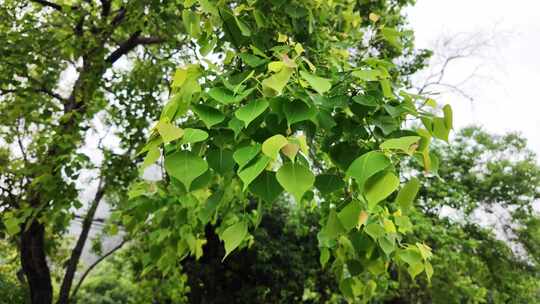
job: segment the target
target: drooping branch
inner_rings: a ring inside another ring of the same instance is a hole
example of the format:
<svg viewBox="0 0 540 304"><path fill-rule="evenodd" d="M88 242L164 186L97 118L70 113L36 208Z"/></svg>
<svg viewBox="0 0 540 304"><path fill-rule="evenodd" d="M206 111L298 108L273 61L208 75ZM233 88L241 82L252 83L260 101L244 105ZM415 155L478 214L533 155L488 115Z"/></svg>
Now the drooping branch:
<svg viewBox="0 0 540 304"><path fill-rule="evenodd" d="M70 298L74 299L80 287L90 272L100 263L105 259L123 247L123 245L128 241L124 239L124 240L117 245L108 252L99 258L86 269L77 283L72 293Z"/></svg>

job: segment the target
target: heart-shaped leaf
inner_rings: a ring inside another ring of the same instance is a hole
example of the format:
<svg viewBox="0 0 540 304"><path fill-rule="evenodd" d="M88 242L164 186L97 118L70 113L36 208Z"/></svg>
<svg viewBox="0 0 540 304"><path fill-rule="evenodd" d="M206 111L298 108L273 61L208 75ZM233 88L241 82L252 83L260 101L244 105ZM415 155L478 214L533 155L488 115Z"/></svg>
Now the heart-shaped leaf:
<svg viewBox="0 0 540 304"><path fill-rule="evenodd" d="M205 160L193 153L189 151L178 151L165 157L165 168L168 174L169 174L183 183L186 189L190 189L191 184L194 179L200 176L208 170L208 165Z"/></svg>
<svg viewBox="0 0 540 304"><path fill-rule="evenodd" d="M302 165L298 163L286 163L279 169L276 175L278 181L285 190L290 193L294 196L297 202L300 202L303 196L308 190L312 188L315 181L315 177L309 169Z"/></svg>
<svg viewBox="0 0 540 304"><path fill-rule="evenodd" d="M268 203L272 203L283 191L283 189L277 180L274 172L268 171L264 171L250 184L249 189L252 193L256 195Z"/></svg>
<svg viewBox="0 0 540 304"><path fill-rule="evenodd" d="M368 178L385 169L391 165L390 161L383 153L375 151L371 151L362 155L352 162L347 171L347 175L353 177L356 181L360 188L363 189L364 185Z"/></svg>
<svg viewBox="0 0 540 304"><path fill-rule="evenodd" d="M248 234L248 226L246 221L242 220L224 230L220 237L222 241L223 240L226 253L225 253L223 260L235 249L239 246Z"/></svg>
<svg viewBox="0 0 540 304"><path fill-rule="evenodd" d="M250 102L235 112L235 116L240 120L244 122L245 126L248 127L250 123L260 115L267 109L269 105L267 101L263 99L259 99Z"/></svg>
<svg viewBox="0 0 540 304"><path fill-rule="evenodd" d="M260 158L251 165L247 166L241 170L238 174L243 183L243 191L245 191L253 180L255 180L265 169L270 161L270 159L262 154Z"/></svg>
<svg viewBox="0 0 540 304"><path fill-rule="evenodd" d="M300 76L301 74L302 78L306 80L312 88L320 94L322 95L326 92L331 89L331 83L328 79L313 75L313 74L304 71L300 71Z"/></svg>
<svg viewBox="0 0 540 304"><path fill-rule="evenodd" d="M209 130L213 125L215 125L221 122L225 119L225 117L220 111L216 109L206 105L199 104L193 106L193 110L205 124Z"/></svg>

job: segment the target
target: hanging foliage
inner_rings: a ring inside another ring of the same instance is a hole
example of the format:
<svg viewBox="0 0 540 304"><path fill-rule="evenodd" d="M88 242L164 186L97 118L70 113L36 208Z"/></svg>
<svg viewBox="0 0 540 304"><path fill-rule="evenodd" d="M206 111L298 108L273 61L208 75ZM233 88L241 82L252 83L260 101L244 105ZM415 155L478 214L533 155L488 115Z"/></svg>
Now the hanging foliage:
<svg viewBox="0 0 540 304"><path fill-rule="evenodd" d="M436 170L438 161L429 151L429 143L434 138L447 141L452 125L452 111L447 105L440 112L431 99L406 93L406 75L402 75L401 62L412 50L412 33L404 29L399 14L391 3L370 4L366 1L222 1L184 1L182 16L184 26L196 48L197 60L178 68L172 79L171 96L141 153L144 157L142 170L163 159L166 178L157 182L141 181L133 186L129 210L121 218L130 233L149 231L152 249L147 255L145 272L157 269L165 273L176 271L178 260L190 256L200 258L204 253L206 225L211 225L222 241L225 249L223 259L255 241L252 234L277 197L284 196L299 208L316 208L322 217L318 234L321 265L336 274L341 292L349 299L367 301L377 288L376 279L387 271L390 262L406 270L412 278L424 273L429 279L434 271L430 263L431 249L423 243L407 244L402 238L411 228L408 214L420 186L417 179L400 178L400 162L411 157L421 163L427 172Z"/></svg>

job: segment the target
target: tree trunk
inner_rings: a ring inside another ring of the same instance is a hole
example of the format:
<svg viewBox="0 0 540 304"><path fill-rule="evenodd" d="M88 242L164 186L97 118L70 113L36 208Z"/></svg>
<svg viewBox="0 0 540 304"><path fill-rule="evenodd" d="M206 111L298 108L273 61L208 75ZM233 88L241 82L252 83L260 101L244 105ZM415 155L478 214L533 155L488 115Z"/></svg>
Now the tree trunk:
<svg viewBox="0 0 540 304"><path fill-rule="evenodd" d="M49 268L47 264L44 244L45 226L34 219L29 228L21 233L21 264L29 285L31 301L32 304L52 304L52 292L53 294L50 272Z"/></svg>

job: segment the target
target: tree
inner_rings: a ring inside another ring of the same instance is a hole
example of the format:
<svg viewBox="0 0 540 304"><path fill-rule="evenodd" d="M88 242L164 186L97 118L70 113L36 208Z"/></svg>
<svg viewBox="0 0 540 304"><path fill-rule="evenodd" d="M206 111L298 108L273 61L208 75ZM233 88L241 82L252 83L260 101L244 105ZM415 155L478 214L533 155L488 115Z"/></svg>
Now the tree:
<svg viewBox="0 0 540 304"><path fill-rule="evenodd" d="M534 303L540 300L540 283L537 245L538 215L533 209L533 205L540 197L540 171L535 154L527 149L525 139L518 134L509 133L503 136L492 135L477 127L469 127L461 130L454 139L451 146L434 148L440 161L438 175L425 177L425 186L420 192L417 212L414 216L415 227L412 239L425 240L436 253L433 258L434 274L430 285L427 281L414 282L401 278L399 286L390 298L396 298L406 303ZM491 222L484 219L491 218Z"/></svg>
<svg viewBox="0 0 540 304"><path fill-rule="evenodd" d="M418 180L412 178L399 191L398 164L406 157L418 157L428 172L437 161L427 148L432 138L447 140L453 122L450 106L438 107L432 99L406 93L404 89L411 63L403 55L412 53L411 33L404 30L399 12L401 2L258 2L242 2L233 7L201 1L182 13L189 18L193 38L222 36L229 44L220 45L227 56L216 65L205 65L199 60L179 68L172 81L172 94L142 151L145 156L143 168L162 159L167 174L162 181L135 183L131 191L129 206L117 214L130 236L144 232L144 243L150 247L144 258L143 275L158 270L163 273L179 273L178 261L188 258L204 261L204 252L215 252L207 229L211 228L224 244L226 260L236 249L249 245L254 239L253 235L272 203L284 193L300 208L314 206L321 214L321 227L318 236L322 264L331 270L339 282L340 290L350 301L368 302L378 289L377 279L385 273L390 262L406 268L413 279L424 271L428 278L432 276L431 249L424 243L406 244L401 236L412 227L407 213L419 188ZM404 124L407 118L422 120L424 127L408 129ZM362 26L372 31L370 44L364 46ZM204 29L198 27L199 19L212 25ZM398 58L405 60L406 64L396 64ZM223 24L222 32L213 30Z"/></svg>
<svg viewBox="0 0 540 304"><path fill-rule="evenodd" d="M286 189L298 206L318 206L322 229L318 235L322 261L335 272L341 290L347 297L368 300L377 288L375 281L390 260L406 266L413 277L424 271L431 276L429 247L404 244L394 224L406 221L406 207L414 198L418 182L410 180L393 201L399 186L399 161L410 154L422 158L427 171L435 160L427 149L432 137L446 140L452 125L450 108L446 105L440 115L432 100L405 92L408 76L423 64L415 55L411 31L406 30L401 9L412 1L230 1L80 1L67 4L48 1L5 1L0 11L3 46L1 63L2 123L2 221L6 231L19 245L22 267L29 285L33 303L52 303L53 294L50 272L46 259L81 205L77 180L88 170L97 180L97 190L83 218L82 231L67 261L57 303L69 303L75 273L99 203L105 196L116 211L110 223L122 225L128 238L145 239L150 251L145 258L144 274L157 269L164 273L174 272L178 261L189 255L201 258L208 224L225 244L226 255L248 243L272 201ZM92 140L93 123L107 125L119 147L99 143L102 160L91 159L80 149ZM137 151L144 157L143 169L163 158L164 179L157 182L142 181L133 185L128 197L126 189L138 174L133 160ZM424 128L408 129L403 123L410 118L422 119ZM158 119L144 148L140 149L149 121ZM76 82L65 91L64 79L75 73ZM171 97L159 116L160 100L167 92ZM170 79L171 68L183 64Z"/></svg>
<svg viewBox="0 0 540 304"><path fill-rule="evenodd" d="M2 150L0 154L2 191L0 205L5 230L18 245L23 270L29 286L33 303L51 303L53 296L51 277L46 255L53 255L58 242L82 205L81 198L88 175L94 180L97 188L82 219L82 230L66 264L64 276L59 293L58 303L68 303L75 272L98 206L104 198L112 205L126 198L127 187L137 174L134 157L145 137L145 129L149 120L157 118L160 101L159 92L166 90L167 84L163 81L173 65L170 57L183 50L183 26L172 10L165 5L143 1L78 1L71 4L59 4L49 1L9 1L3 1L0 10L0 37L5 43L0 48L0 101ZM117 141L119 145L95 144L96 139L109 133L114 134L112 141ZM119 61L129 54L130 69L122 68ZM82 149L89 146L95 151L89 153Z"/></svg>

